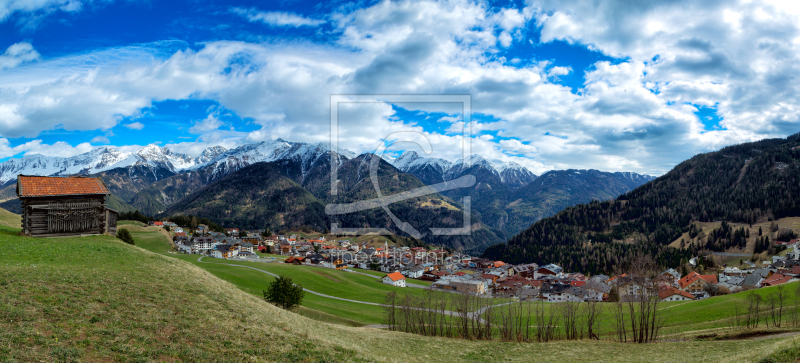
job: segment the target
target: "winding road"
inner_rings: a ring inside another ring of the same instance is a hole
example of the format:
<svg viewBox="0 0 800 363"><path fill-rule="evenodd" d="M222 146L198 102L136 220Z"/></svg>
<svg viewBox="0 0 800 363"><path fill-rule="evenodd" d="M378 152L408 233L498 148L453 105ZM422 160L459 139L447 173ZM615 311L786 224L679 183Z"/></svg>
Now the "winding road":
<svg viewBox="0 0 800 363"><path fill-rule="evenodd" d="M304 291L314 295L332 299L355 303L368 305L385 307L389 305L342 298L320 293L304 288L303 289ZM243 265L224 263L213 263L214 264L218 264L230 266L248 268L254 270L276 277L280 276L278 275L264 270L249 266ZM485 307L473 312L468 313L468 318L473 319L478 318L481 323L485 323L483 319L479 318L484 312L490 308L490 307ZM443 313L449 316L459 316L460 313L446 310ZM491 307L497 307L511 304L514 302L502 303L504 304L492 305ZM200 263L212 263L202 261L205 256L201 256L196 261ZM365 327L383 328L383 325L368 325ZM375 277L375 276L363 273L360 273L368 276ZM414 286L424 288L423 286L416 285ZM417 309L422 310L428 311L428 309ZM435 312L443 312L438 310Z"/></svg>

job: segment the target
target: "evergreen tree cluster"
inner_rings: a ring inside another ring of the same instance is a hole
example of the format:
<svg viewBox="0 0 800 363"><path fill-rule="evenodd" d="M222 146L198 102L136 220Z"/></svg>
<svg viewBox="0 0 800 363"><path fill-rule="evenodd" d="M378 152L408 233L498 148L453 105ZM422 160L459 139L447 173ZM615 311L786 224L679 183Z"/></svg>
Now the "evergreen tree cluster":
<svg viewBox="0 0 800 363"><path fill-rule="evenodd" d="M156 220L151 216L143 214L138 210L133 211L135 212L124 212L119 214L118 220L128 220L139 221L146 224L151 221Z"/></svg>
<svg viewBox="0 0 800 363"><path fill-rule="evenodd" d="M670 172L614 200L577 205L566 209L551 217L540 220L504 244L492 246L484 252L483 257L514 263L532 262L561 264L565 269L593 273L608 273L638 252L650 254L663 266L676 266L691 254L691 249L681 250L666 246L686 232L696 237L703 232L692 225L694 221L708 222L717 221L747 223L800 215L800 133L785 139L772 139L726 147L716 152L698 155L678 165ZM730 230L729 226L715 231L705 240L706 246L713 250L743 246L747 232Z"/></svg>
<svg viewBox="0 0 800 363"><path fill-rule="evenodd" d="M742 249L746 246L749 235L749 231L746 231L744 227L734 230L729 223L723 221L721 226L708 234L707 239L703 247L708 250L715 251L724 251L730 248L737 248Z"/></svg>

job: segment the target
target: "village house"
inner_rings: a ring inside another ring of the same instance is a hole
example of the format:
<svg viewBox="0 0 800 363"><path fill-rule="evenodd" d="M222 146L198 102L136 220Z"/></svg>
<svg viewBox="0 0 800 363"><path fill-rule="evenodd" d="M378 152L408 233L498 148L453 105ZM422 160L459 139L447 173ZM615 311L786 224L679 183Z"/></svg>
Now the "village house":
<svg viewBox="0 0 800 363"><path fill-rule="evenodd" d="M236 250L230 245L224 244L222 245L217 245L215 249L211 251L211 256L215 258L226 259L233 257L236 253Z"/></svg>
<svg viewBox="0 0 800 363"><path fill-rule="evenodd" d="M797 277L789 276L778 273L774 273L769 277L763 280L761 284L764 287L775 286L786 283L790 282L797 281Z"/></svg>
<svg viewBox="0 0 800 363"><path fill-rule="evenodd" d="M678 287L678 282L681 278L681 274L675 270L670 268L663 272L658 276L659 280L673 287Z"/></svg>
<svg viewBox="0 0 800 363"><path fill-rule="evenodd" d="M692 294L686 291L681 290L671 286L667 286L659 289L659 297L660 301L687 301L696 299Z"/></svg>
<svg viewBox="0 0 800 363"><path fill-rule="evenodd" d="M217 244L214 238L210 237L193 237L192 242L192 253L203 253L212 250Z"/></svg>
<svg viewBox="0 0 800 363"><path fill-rule="evenodd" d="M556 276L556 275L560 274L563 270L562 268L554 264L547 264L549 265L542 266L538 268L535 272L535 278L539 280L539 276L546 275Z"/></svg>
<svg viewBox="0 0 800 363"><path fill-rule="evenodd" d="M696 296L704 294L706 284L718 284L718 279L716 275L701 275L696 272L692 272L678 281L679 287L682 290L690 293Z"/></svg>
<svg viewBox="0 0 800 363"><path fill-rule="evenodd" d="M398 287L405 287L405 281L406 279L401 273L397 272L392 272L392 273L385 275L382 279L383 283Z"/></svg>

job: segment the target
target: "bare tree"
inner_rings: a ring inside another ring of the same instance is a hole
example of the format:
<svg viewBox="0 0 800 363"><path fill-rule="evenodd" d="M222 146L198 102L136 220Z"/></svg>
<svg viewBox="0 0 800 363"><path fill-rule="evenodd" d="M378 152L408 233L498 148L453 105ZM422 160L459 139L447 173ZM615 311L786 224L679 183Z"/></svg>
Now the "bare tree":
<svg viewBox="0 0 800 363"><path fill-rule="evenodd" d="M779 285L775 288L776 292L772 295L776 301L775 302L776 307L773 307L773 309L777 308L777 311L773 315L777 316L773 320L773 326L780 327L783 319L783 314L785 303L788 297L788 294L784 285Z"/></svg>
<svg viewBox="0 0 800 363"><path fill-rule="evenodd" d="M588 301L586 305L585 314L586 318L587 334L589 339L599 340L598 334L600 330L599 321L600 323L600 315L602 314L603 306L600 302L594 301Z"/></svg>
<svg viewBox="0 0 800 363"><path fill-rule="evenodd" d="M555 338L557 322L557 317L552 306L553 305L544 305L543 299L536 305L536 317L537 337L537 341L542 342L546 342L554 340Z"/></svg>
<svg viewBox="0 0 800 363"><path fill-rule="evenodd" d="M385 319L386 323L389 327L389 329L394 331L397 330L396 323L396 315L395 317L397 306L397 296L396 292L392 291L387 294L386 298L384 310L385 314Z"/></svg>
<svg viewBox="0 0 800 363"><path fill-rule="evenodd" d="M760 309L760 305L762 300L761 296L752 291L747 295L747 302L748 304L747 309L746 324L747 328L754 328L758 326L759 321Z"/></svg>
<svg viewBox="0 0 800 363"><path fill-rule="evenodd" d="M614 316L614 326L617 337L617 342L627 342L627 335L625 317L625 306L624 302L618 300L612 303Z"/></svg>
<svg viewBox="0 0 800 363"><path fill-rule="evenodd" d="M561 317L562 326L564 331L564 338L568 340L578 340L578 322L579 316L578 312L580 303L569 301L558 304Z"/></svg>

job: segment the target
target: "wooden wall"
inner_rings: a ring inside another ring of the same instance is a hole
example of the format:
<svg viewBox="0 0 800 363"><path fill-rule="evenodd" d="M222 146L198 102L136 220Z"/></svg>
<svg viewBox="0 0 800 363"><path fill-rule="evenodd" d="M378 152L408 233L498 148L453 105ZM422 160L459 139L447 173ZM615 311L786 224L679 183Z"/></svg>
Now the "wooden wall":
<svg viewBox="0 0 800 363"><path fill-rule="evenodd" d="M35 237L46 237L69 236L88 234L100 234L110 232L116 232L116 211L108 210L104 205L104 195L97 196L38 198L21 198L22 208L23 235Z"/></svg>

